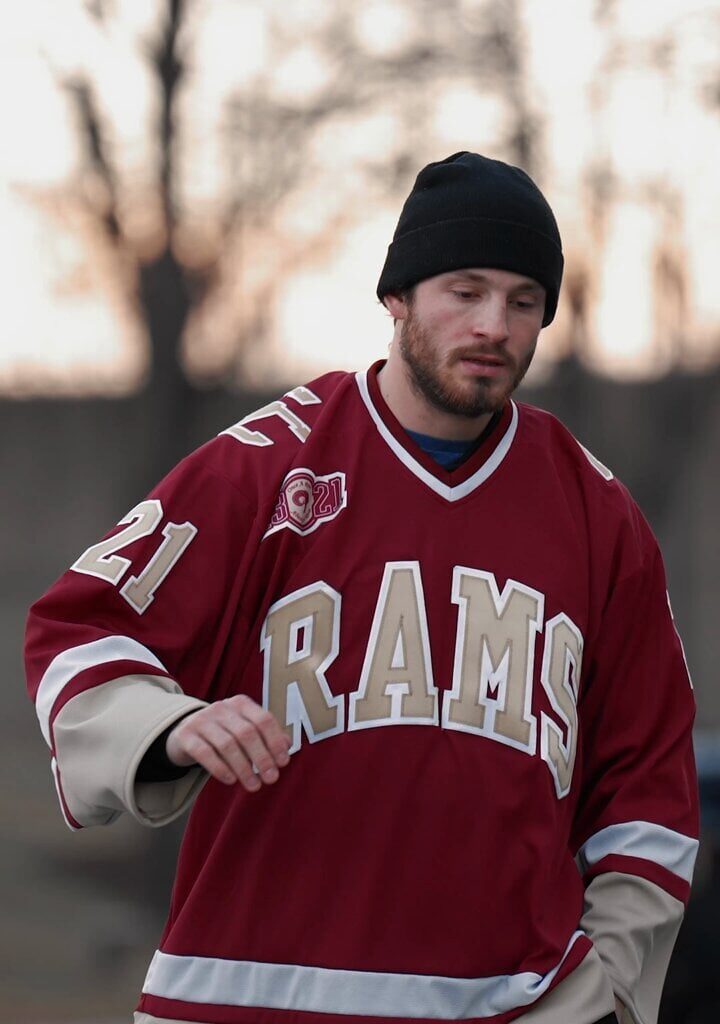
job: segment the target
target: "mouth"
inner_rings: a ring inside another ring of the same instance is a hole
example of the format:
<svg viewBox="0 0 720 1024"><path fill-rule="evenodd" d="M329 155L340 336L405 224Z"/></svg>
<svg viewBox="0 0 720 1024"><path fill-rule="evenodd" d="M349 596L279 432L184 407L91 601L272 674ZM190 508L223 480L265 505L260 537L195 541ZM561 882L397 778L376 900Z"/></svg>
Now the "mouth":
<svg viewBox="0 0 720 1024"><path fill-rule="evenodd" d="M466 372L476 376L499 376L507 372L508 366L507 361L495 356L487 355L463 356L459 357L458 361Z"/></svg>

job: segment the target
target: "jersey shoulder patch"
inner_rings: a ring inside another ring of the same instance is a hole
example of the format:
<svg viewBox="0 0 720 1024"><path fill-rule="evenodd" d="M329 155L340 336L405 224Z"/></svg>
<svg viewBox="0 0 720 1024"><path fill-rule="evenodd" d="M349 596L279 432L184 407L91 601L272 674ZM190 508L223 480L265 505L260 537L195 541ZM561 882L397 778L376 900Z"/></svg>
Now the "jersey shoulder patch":
<svg viewBox="0 0 720 1024"><path fill-rule="evenodd" d="M219 436L227 435L244 445L252 447L267 447L293 439L300 444L304 444L310 434L323 405L337 388L350 379L351 375L345 372L331 372L305 385L298 386L288 391L282 396L249 413L236 423L222 431Z"/></svg>
<svg viewBox="0 0 720 1024"><path fill-rule="evenodd" d="M242 444L255 447L268 447L276 443L273 436L275 431L268 429L272 420L280 421L290 433L301 443L305 442L312 429L302 414L302 408L322 404L322 399L308 387L298 386L279 398L248 414L236 423L222 431L220 436L229 435ZM258 421L268 421L260 426Z"/></svg>
<svg viewBox="0 0 720 1024"><path fill-rule="evenodd" d="M577 441L577 443L591 465L605 480L610 481L614 479L614 475L612 471L593 455L581 442Z"/></svg>

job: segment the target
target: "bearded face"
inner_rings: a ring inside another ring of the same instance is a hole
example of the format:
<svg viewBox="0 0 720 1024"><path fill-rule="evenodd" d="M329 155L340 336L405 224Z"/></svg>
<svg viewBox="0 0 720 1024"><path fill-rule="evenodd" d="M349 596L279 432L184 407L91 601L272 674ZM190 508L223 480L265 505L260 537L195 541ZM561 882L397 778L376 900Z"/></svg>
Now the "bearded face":
<svg viewBox="0 0 720 1024"><path fill-rule="evenodd" d="M537 339L536 335L522 354L516 358L507 346L479 339L474 343L448 348L431 328L425 324L411 299L408 304L407 314L402 323L399 345L410 383L416 393L437 409L445 413L468 418L475 418L499 411L522 380L533 358Z"/></svg>

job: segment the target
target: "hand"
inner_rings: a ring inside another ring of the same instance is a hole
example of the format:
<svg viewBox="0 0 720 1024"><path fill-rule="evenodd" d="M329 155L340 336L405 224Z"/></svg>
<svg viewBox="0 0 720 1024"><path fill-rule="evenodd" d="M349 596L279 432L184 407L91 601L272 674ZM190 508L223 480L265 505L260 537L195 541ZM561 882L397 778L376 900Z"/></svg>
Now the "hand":
<svg viewBox="0 0 720 1024"><path fill-rule="evenodd" d="M169 735L166 742L166 753L172 763L181 767L198 763L220 782L230 785L239 781L248 792L260 790L262 783L271 784L278 780L279 769L289 763L289 750L291 743L275 716L245 695L238 695L212 704L182 719Z"/></svg>

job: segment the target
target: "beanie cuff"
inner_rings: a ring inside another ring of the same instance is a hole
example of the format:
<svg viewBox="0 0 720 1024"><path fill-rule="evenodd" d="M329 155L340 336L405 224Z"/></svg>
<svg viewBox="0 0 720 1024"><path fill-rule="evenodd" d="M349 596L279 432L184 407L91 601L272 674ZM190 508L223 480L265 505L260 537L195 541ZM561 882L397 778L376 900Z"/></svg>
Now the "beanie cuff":
<svg viewBox="0 0 720 1024"><path fill-rule="evenodd" d="M382 301L386 294L399 291L435 275L472 267L506 270L525 275L540 283L547 290L542 327L547 326L555 316L563 267L563 254L557 243L547 235L527 225L487 218L468 218L436 222L401 235L391 243L377 289L378 298Z"/></svg>

